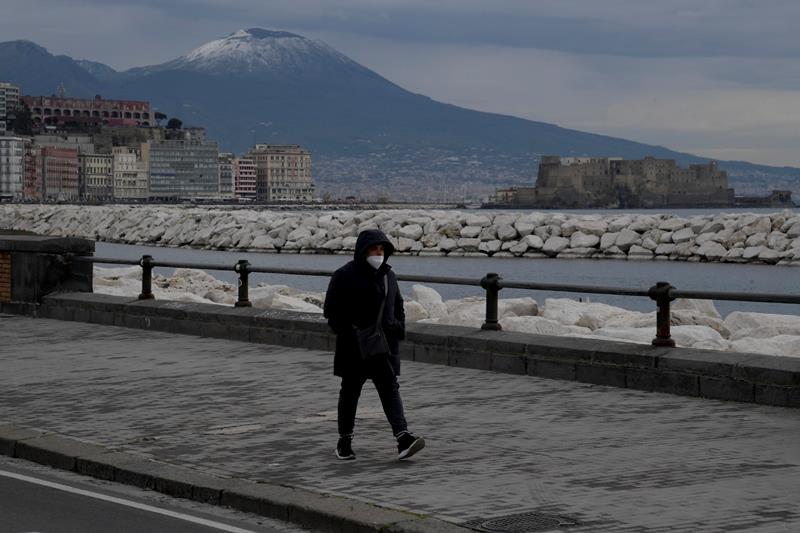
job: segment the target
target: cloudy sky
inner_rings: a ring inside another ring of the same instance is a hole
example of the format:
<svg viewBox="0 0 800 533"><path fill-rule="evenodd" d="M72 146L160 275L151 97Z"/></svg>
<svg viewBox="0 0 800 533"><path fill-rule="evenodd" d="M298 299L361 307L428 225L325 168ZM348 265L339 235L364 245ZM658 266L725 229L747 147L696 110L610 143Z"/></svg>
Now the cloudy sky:
<svg viewBox="0 0 800 533"><path fill-rule="evenodd" d="M0 18L0 40L29 39L56 53L100 61L119 70L168 61L204 43L242 28L257 27L288 30L324 41L405 88L457 105L555 123L566 127L623 137L721 159L742 159L766 164L800 166L800 43L796 24L800 21L800 2L794 0L139 0L2 0L4 16Z"/></svg>

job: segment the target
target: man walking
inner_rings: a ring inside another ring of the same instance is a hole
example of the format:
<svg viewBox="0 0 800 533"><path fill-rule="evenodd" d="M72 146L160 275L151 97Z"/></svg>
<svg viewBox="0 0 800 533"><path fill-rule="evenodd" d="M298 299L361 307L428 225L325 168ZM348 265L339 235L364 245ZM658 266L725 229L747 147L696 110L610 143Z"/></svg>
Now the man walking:
<svg viewBox="0 0 800 533"><path fill-rule="evenodd" d="M384 233L378 230L364 230L358 236L353 260L337 270L331 278L324 305L324 315L337 336L334 363L334 374L342 379L338 405L338 424L339 438L336 450L337 458L344 460L355 459L352 443L358 401L365 381L371 379L378 392L385 414L398 444L398 459L403 460L413 455L425 446L424 439L408 432L397 377L400 373L399 342L405 335L405 313L396 277L387 261L395 249ZM356 330L375 326L380 314L382 327L389 348L388 353L364 359L361 355Z"/></svg>

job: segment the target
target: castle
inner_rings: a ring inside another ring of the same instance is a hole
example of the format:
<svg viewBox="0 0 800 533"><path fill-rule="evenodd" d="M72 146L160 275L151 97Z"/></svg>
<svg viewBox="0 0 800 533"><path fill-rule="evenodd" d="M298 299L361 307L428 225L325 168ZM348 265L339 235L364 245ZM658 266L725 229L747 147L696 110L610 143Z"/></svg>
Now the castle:
<svg viewBox="0 0 800 533"><path fill-rule="evenodd" d="M548 208L666 208L689 207L727 207L735 204L734 191L728 187L727 172L718 169L716 163L691 165L687 168L680 168L674 160L649 157L639 160L625 160L621 158L575 157L543 156L540 163L535 187L520 187L497 190L492 203L499 206Z"/></svg>

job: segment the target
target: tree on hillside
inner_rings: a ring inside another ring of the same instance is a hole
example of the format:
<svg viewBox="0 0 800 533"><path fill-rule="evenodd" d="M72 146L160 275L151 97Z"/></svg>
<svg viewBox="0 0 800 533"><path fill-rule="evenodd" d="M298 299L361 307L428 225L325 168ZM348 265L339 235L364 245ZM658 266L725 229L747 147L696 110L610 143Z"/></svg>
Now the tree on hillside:
<svg viewBox="0 0 800 533"><path fill-rule="evenodd" d="M169 120L166 126L167 129L178 130L182 128L182 121L179 119L174 117L170 119Z"/></svg>
<svg viewBox="0 0 800 533"><path fill-rule="evenodd" d="M22 102L13 112L10 116L14 117L9 122L9 130L21 135L33 135L33 123L31 111L27 105Z"/></svg>
<svg viewBox="0 0 800 533"><path fill-rule="evenodd" d="M160 127L162 121L167 119L167 115L158 111L157 110L154 114L154 118L156 121L158 126Z"/></svg>

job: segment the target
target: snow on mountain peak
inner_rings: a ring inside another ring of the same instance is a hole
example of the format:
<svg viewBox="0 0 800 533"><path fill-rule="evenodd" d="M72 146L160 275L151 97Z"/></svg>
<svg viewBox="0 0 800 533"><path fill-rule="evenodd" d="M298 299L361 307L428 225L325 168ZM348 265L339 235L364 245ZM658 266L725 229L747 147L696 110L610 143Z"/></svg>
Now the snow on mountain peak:
<svg viewBox="0 0 800 533"><path fill-rule="evenodd" d="M224 71L238 71L255 72L267 70L287 70L300 71L332 61L338 63L353 64L352 60L320 41L306 38L289 32L253 28L239 30L224 38L215 40L200 46L173 62L172 66L215 72Z"/></svg>

